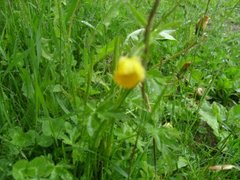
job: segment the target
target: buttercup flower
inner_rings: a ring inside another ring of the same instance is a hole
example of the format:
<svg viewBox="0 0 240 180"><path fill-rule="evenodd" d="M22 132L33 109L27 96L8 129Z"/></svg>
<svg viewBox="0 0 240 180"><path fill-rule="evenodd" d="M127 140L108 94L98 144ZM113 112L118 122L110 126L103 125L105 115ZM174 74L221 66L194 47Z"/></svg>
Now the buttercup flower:
<svg viewBox="0 0 240 180"><path fill-rule="evenodd" d="M140 82L144 80L145 76L145 70L139 58L137 57L130 57L132 58L125 57L121 57L117 65L116 69L114 73L114 79L117 84L122 87L126 89L130 89L134 87Z"/></svg>

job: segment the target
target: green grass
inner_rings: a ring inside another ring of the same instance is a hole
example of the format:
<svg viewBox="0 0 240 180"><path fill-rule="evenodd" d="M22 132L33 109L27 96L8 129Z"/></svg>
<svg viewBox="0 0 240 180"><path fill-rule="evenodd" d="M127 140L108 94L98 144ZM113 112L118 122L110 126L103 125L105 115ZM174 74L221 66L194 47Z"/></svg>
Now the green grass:
<svg viewBox="0 0 240 180"><path fill-rule="evenodd" d="M154 19L148 55L144 54L144 35L137 30L145 28L154 1L146 0L84 0L19 1L0 0L0 171L0 179L147 179L239 179L240 153L240 59L240 1L211 0L207 12L211 19L203 37L194 36L196 22L205 12L207 1L200 0L168 1L161 1ZM125 90L115 85L112 76L119 58L125 55L138 55L148 62L145 92L148 96L152 112L148 111L139 86L131 90ZM236 167L229 170L213 171L207 169L211 166L231 164ZM180 70L186 62L191 62L189 68L179 77ZM158 35L164 30L174 30L173 34L169 37ZM202 89L204 93L196 93Z"/></svg>

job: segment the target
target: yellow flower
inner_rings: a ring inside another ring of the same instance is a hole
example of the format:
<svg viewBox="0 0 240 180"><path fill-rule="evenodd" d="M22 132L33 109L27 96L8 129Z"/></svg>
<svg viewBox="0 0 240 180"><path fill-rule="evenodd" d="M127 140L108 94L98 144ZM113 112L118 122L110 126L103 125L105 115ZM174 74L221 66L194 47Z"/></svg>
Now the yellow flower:
<svg viewBox="0 0 240 180"><path fill-rule="evenodd" d="M145 76L145 70L141 63L140 59L137 57L130 57L132 58L125 57L121 57L117 65L116 69L114 73L114 79L117 84L122 87L126 89L130 89L134 87L140 82L144 80Z"/></svg>

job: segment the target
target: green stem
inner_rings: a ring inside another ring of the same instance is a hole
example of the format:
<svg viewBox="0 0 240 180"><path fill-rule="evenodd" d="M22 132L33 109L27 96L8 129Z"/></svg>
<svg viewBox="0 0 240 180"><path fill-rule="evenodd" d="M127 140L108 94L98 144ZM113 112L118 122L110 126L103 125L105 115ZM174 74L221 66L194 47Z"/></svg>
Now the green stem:
<svg viewBox="0 0 240 180"><path fill-rule="evenodd" d="M154 160L153 158L154 164L155 176L155 180L157 176L157 165L156 152L156 142L154 136L153 139L153 156Z"/></svg>
<svg viewBox="0 0 240 180"><path fill-rule="evenodd" d="M130 158L131 158L130 161L129 169L128 174L128 180L130 178L132 171L132 167L133 161L137 146L138 141L140 134L140 128L137 133L137 136L135 141L134 146L132 150L132 152Z"/></svg>

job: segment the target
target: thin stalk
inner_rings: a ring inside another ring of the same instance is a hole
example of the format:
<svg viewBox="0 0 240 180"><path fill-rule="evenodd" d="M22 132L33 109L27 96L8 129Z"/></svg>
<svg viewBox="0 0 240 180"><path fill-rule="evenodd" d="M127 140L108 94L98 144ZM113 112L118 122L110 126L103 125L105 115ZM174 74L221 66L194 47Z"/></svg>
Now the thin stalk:
<svg viewBox="0 0 240 180"><path fill-rule="evenodd" d="M155 176L155 180L157 177L157 165L156 160L157 162L156 155L156 141L154 137L153 138L153 152L154 164Z"/></svg>
<svg viewBox="0 0 240 180"><path fill-rule="evenodd" d="M145 83L143 82L142 81L141 88L142 97L149 113L150 112L152 111L152 107L151 107L149 99L147 94L145 90Z"/></svg>
<svg viewBox="0 0 240 180"><path fill-rule="evenodd" d="M150 35L153 23L154 17L156 14L158 7L160 3L160 0L155 0L155 2L148 18L148 22L145 28L144 39L145 48L144 49L144 55L145 63L144 65L147 70L147 68L149 60L149 55L150 39ZM152 111L152 110L147 93L145 91L145 84L146 83L142 82L141 89L143 99L149 113L150 112ZM153 139L153 147L154 161L155 175L155 179L157 174L156 157L156 145L154 137ZM135 153L135 151L137 143L138 137L136 140L135 148L133 149L133 153ZM133 155L134 157L134 154Z"/></svg>
<svg viewBox="0 0 240 180"><path fill-rule="evenodd" d="M208 10L209 6L209 4L211 0L208 0L207 5L205 10L204 15L207 15Z"/></svg>
<svg viewBox="0 0 240 180"><path fill-rule="evenodd" d="M198 114L200 109L201 108L205 98L209 92L213 85L215 81L217 76L218 76L220 71L216 73L213 77L210 83L209 84L208 88L206 90L201 98L198 106L194 114ZM197 119L198 121L197 117L192 123L189 128L189 130L192 130L195 125L196 127ZM194 130L193 132L195 132Z"/></svg>
<svg viewBox="0 0 240 180"><path fill-rule="evenodd" d="M76 11L79 9L80 5L80 0L78 0L72 14L70 18L68 32L68 38L71 38L71 36L73 24L74 19Z"/></svg>
<svg viewBox="0 0 240 180"><path fill-rule="evenodd" d="M143 58L144 56L144 65L146 69L149 61L149 55L150 39L150 35L153 23L154 17L157 11L157 9L160 3L160 0L155 0L155 2L149 15L147 24L145 28L144 39L144 45L145 43ZM143 100L147 108L148 112L151 112L152 110L147 93L145 91L145 84L146 83L142 82L141 87L141 91ZM140 133L140 129L138 132L134 146L132 150L131 158L129 168L128 179L129 179L131 175L132 165L134 157L136 150L139 137ZM156 158L154 161L155 169L155 174L156 172ZM153 144L153 148L155 149L156 147L155 143L154 143ZM154 141L154 139L153 138L153 143Z"/></svg>
<svg viewBox="0 0 240 180"><path fill-rule="evenodd" d="M132 150L132 152L130 158L130 162L128 174L128 180L130 178L131 174L133 161L137 146L138 141L140 134L140 130L138 130L137 136L135 141L134 146Z"/></svg>
<svg viewBox="0 0 240 180"><path fill-rule="evenodd" d="M157 11L157 9L160 3L160 0L155 0L155 2L148 18L148 20L147 24L145 28L144 39L145 48L144 49L145 66L146 68L149 60L149 58L148 60L149 56L149 52L150 40L150 35L153 23L154 17Z"/></svg>
<svg viewBox="0 0 240 180"><path fill-rule="evenodd" d="M157 9L160 3L160 0L155 0L155 2L148 18L148 21L146 27L145 26L144 41L145 46L144 49L144 65L146 69L149 61L149 53L150 39L150 35L153 23L154 17L157 11ZM147 108L148 112L151 112L151 106L149 102L149 99L147 93L145 91L145 84L146 83L142 82L141 89L142 96L145 104Z"/></svg>
<svg viewBox="0 0 240 180"><path fill-rule="evenodd" d="M181 56L188 54L191 50L195 48L199 45L204 41L204 36L203 38L198 41L199 40L191 40L189 41L189 45L187 45L182 49L171 56L166 58L167 57L165 57L161 59L160 59L159 63L156 64L152 67L150 68L153 69L157 67L160 69L164 63L169 62L167 61L173 60Z"/></svg>

